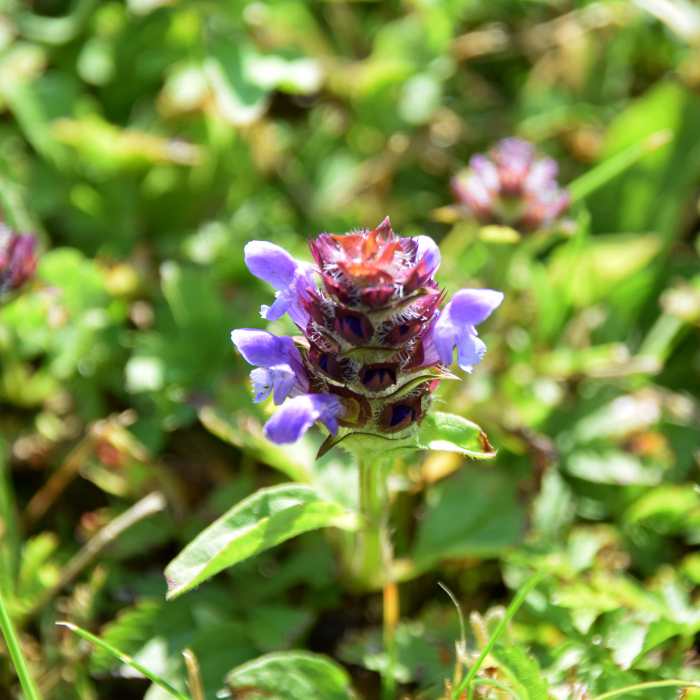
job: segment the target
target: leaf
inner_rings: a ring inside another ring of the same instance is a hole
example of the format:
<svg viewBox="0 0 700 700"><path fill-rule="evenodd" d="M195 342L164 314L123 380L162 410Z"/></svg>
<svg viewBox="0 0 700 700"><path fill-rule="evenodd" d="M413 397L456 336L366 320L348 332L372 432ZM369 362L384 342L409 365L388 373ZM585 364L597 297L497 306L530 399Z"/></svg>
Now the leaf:
<svg viewBox="0 0 700 700"><path fill-rule="evenodd" d="M453 476L438 483L430 488L426 495L426 514L420 525L413 555L416 571L424 571L443 559L458 559L470 557L491 557L519 543L524 523L524 514L517 497L517 486L509 475L499 471L482 472L474 468L464 467Z"/></svg>
<svg viewBox="0 0 700 700"><path fill-rule="evenodd" d="M245 60L250 52L250 48L237 42L219 40L212 46L210 54L204 61L204 71L214 94L217 105L224 119L234 126L247 126L258 120L266 112L269 101L269 91L251 81L245 70Z"/></svg>
<svg viewBox="0 0 700 700"><path fill-rule="evenodd" d="M479 426L456 415L434 412L428 414L423 420L417 434L404 438L394 439L374 434L352 433L328 438L319 451L318 457L322 456L333 447L342 443L342 447L360 459L392 458L417 450L432 450L452 452L475 459L489 459L495 457L497 453L489 443L486 435Z"/></svg>
<svg viewBox="0 0 700 700"><path fill-rule="evenodd" d="M337 504L322 501L314 488L307 485L285 484L279 486L263 489L239 503L206 529L177 556L166 568L165 573L168 583L168 599L174 598L228 567L302 533L323 527L334 526L352 529L356 526L355 516Z"/></svg>
<svg viewBox="0 0 700 700"><path fill-rule="evenodd" d="M540 677L540 668L536 659L528 654L519 646L507 646L497 643L491 651L491 656L509 673L514 689L522 700L548 700L548 685L547 680Z"/></svg>
<svg viewBox="0 0 700 700"><path fill-rule="evenodd" d="M303 634L313 621L314 617L311 611L297 607L292 607L281 605L259 605L251 608L247 631L249 637L257 647L263 651L268 652L290 648L293 642Z"/></svg>
<svg viewBox="0 0 700 700"><path fill-rule="evenodd" d="M419 449L455 452L474 459L486 459L495 457L497 453L490 444L486 435L479 426L459 416L438 412L428 414L422 422L418 438L418 445Z"/></svg>
<svg viewBox="0 0 700 700"><path fill-rule="evenodd" d="M349 700L354 697L350 687L350 677L341 666L324 656L308 652L275 652L238 667L228 674L226 682L235 697L244 697L248 700Z"/></svg>

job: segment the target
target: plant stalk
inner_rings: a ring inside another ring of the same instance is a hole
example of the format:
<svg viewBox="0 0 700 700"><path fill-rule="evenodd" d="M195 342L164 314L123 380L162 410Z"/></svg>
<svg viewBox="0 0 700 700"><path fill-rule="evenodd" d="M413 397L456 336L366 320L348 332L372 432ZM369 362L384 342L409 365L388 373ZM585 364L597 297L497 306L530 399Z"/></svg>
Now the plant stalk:
<svg viewBox="0 0 700 700"><path fill-rule="evenodd" d="M393 566L393 550L389 530L389 520L390 502L387 481L390 461L380 460L359 460L360 488L360 509L367 525L358 537L358 547L355 558L354 574L355 582L364 589L383 589L383 638L387 662L382 678L382 700L394 700L396 692L396 681L394 673L396 662L396 629L400 615L397 583L390 578Z"/></svg>

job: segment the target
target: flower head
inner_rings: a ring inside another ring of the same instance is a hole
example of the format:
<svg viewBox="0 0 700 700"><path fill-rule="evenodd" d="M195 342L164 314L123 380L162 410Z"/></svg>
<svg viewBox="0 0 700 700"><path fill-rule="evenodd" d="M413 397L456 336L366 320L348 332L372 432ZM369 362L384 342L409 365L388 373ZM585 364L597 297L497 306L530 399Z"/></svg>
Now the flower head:
<svg viewBox="0 0 700 700"><path fill-rule="evenodd" d="M558 171L557 163L551 158L538 159L535 155L534 146L528 142L517 138L509 138L499 142L489 155L475 154L470 161L470 167L453 179L452 186L456 197L469 213L481 222L502 224L524 230L534 230L545 227L563 215L568 207L570 199L567 191L559 187L556 178Z"/></svg>
<svg viewBox="0 0 700 700"><path fill-rule="evenodd" d="M309 244L316 265L296 261L285 251L269 243L253 242L246 245L246 263L255 275L271 283L278 291L275 305L262 308L265 319L279 318L282 305L303 334L303 338L278 338L265 331L246 329L233 331L232 340L248 363L259 366L251 373L257 402L272 394L276 404L288 399L267 423L264 434L275 443L294 442L318 420L337 441L353 433L378 435L397 440L412 435L429 408L434 390L442 379L455 377L446 370L456 346L460 365L468 371L482 358L485 348L474 329L500 304L503 294L489 290L460 290L441 312L439 307L444 297L434 277L441 261L438 246L428 237L402 238L392 230L388 218L377 228L339 236L323 233Z"/></svg>
<svg viewBox="0 0 700 700"><path fill-rule="evenodd" d="M6 291L18 289L33 276L36 266L35 248L36 242L34 236L27 234L18 235L8 227L0 223L0 294Z"/></svg>

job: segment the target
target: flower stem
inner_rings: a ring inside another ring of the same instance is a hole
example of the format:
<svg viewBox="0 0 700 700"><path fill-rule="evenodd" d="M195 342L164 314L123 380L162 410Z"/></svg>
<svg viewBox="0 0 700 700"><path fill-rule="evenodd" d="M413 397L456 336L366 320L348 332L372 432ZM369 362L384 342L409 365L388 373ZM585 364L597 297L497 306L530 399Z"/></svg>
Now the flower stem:
<svg viewBox="0 0 700 700"><path fill-rule="evenodd" d="M390 546L387 528L389 506L385 464L381 461L360 460L359 466L360 478L360 511L367 525L358 535L358 540L352 568L352 575L356 588L379 590L384 584L385 548Z"/></svg>
<svg viewBox="0 0 700 700"><path fill-rule="evenodd" d="M389 516L390 504L387 480L390 462L380 459L373 461L360 459L360 508L366 522L366 527L359 535L358 548L356 554L354 571L356 584L366 588L383 590L383 638L387 662L382 678L382 700L394 700L396 689L396 679L394 673L396 662L396 629L399 617L399 600L397 583L390 578L393 565L393 550L389 530Z"/></svg>
<svg viewBox="0 0 700 700"><path fill-rule="evenodd" d="M399 602L398 587L396 583L387 581L383 590L383 632L384 644L387 656L387 664L382 680L382 700L394 700L396 683L394 668L396 664L396 629L399 617Z"/></svg>
<svg viewBox="0 0 700 700"><path fill-rule="evenodd" d="M41 696L39 692L35 681L30 672L25 658L15 629L4 602L1 589L0 591L0 628L4 636L12 661L14 665L26 698L26 700L41 700Z"/></svg>

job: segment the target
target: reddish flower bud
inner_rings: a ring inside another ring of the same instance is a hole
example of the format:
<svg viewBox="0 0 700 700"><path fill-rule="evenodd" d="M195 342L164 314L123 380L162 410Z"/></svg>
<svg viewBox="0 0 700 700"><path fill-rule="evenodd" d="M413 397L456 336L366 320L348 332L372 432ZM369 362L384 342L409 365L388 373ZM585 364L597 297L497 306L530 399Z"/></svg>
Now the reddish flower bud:
<svg viewBox="0 0 700 700"><path fill-rule="evenodd" d="M0 223L0 293L10 290L18 289L33 276L36 267L35 246L36 242L34 237L29 234L17 235L10 228Z"/></svg>

